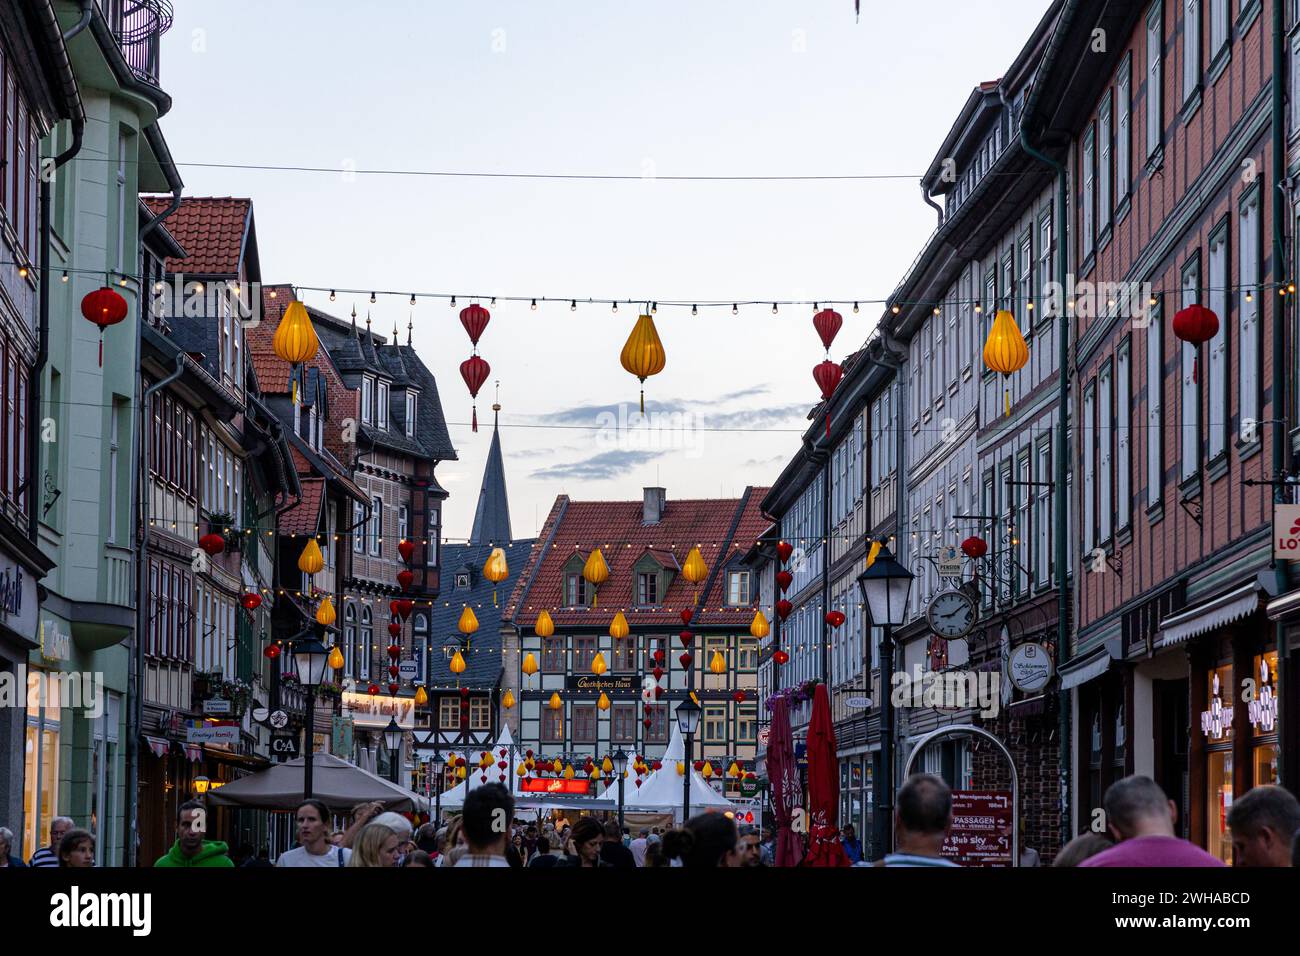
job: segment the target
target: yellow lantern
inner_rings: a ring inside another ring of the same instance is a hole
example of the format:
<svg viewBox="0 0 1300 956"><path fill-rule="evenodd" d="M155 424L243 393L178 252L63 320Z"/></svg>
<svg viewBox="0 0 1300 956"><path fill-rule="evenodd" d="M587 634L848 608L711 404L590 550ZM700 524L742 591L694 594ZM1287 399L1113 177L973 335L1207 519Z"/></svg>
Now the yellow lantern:
<svg viewBox="0 0 1300 956"><path fill-rule="evenodd" d="M538 670L538 666L537 661L533 653L529 652L526 655L521 666L523 673L528 676L534 675Z"/></svg>
<svg viewBox="0 0 1300 956"><path fill-rule="evenodd" d="M561 772L563 768L563 764L559 758L556 758L552 765L553 772L557 773L557 774Z"/></svg>
<svg viewBox="0 0 1300 956"><path fill-rule="evenodd" d="M483 567L483 574L486 579L492 581L495 585L506 579L509 573L507 560L504 550L498 547L493 549ZM493 597L493 604L497 607L497 592L494 586Z"/></svg>
<svg viewBox="0 0 1300 956"><path fill-rule="evenodd" d="M582 573L585 580L594 587L598 589L601 584L609 578L609 568L599 548L595 548L589 556L584 565ZM592 607L597 606L597 595L593 594Z"/></svg>
<svg viewBox="0 0 1300 956"><path fill-rule="evenodd" d="M417 687L414 699L415 706L423 706L427 705L429 700L427 692L423 685L417 686Z"/></svg>
<svg viewBox="0 0 1300 956"><path fill-rule="evenodd" d="M685 763L679 760L676 765L677 772L679 776L683 776L685 773Z"/></svg>
<svg viewBox="0 0 1300 956"><path fill-rule="evenodd" d="M666 353L651 316L643 313L638 319L621 352L620 360L624 369L638 378L642 385L640 405L641 413L645 412L644 397L644 383L646 378L659 373L664 369L666 362Z"/></svg>
<svg viewBox="0 0 1300 956"><path fill-rule="evenodd" d="M451 672L458 675L462 673L466 670L466 663L460 651L458 649L449 663L449 668Z"/></svg>
<svg viewBox="0 0 1300 956"><path fill-rule="evenodd" d="M315 616L316 622L326 627L332 626L336 619L336 612L328 595L323 598L318 606Z"/></svg>
<svg viewBox="0 0 1300 956"><path fill-rule="evenodd" d="M609 627L609 635L615 639L622 639L627 637L630 632L630 628L627 619L621 611L616 614Z"/></svg>
<svg viewBox="0 0 1300 956"><path fill-rule="evenodd" d="M1005 378L1024 367L1028 359L1028 348L1023 336L1010 311L998 310L983 350L983 361L988 369L1001 373ZM1004 390L1006 415L1010 414L1009 387Z"/></svg>
<svg viewBox="0 0 1300 956"><path fill-rule="evenodd" d="M728 774L734 778L741 776L741 771L737 763L733 761L728 770Z"/></svg>
<svg viewBox="0 0 1300 956"><path fill-rule="evenodd" d="M554 692L549 700L548 705L552 710L560 710L563 706L563 702L557 692ZM557 764L559 762L557 758Z"/></svg>
<svg viewBox="0 0 1300 956"><path fill-rule="evenodd" d="M883 547L882 541L872 541L870 547L866 563L866 567L870 568L873 564Z"/></svg>
<svg viewBox="0 0 1300 956"><path fill-rule="evenodd" d="M534 630L536 635L543 638L552 636L554 633L554 624L552 619L547 610L543 609L538 613L534 626Z"/></svg>
<svg viewBox="0 0 1300 956"><path fill-rule="evenodd" d="M572 765L565 765L563 772L564 779L569 780L574 779L575 775L575 772Z"/></svg>
<svg viewBox="0 0 1300 956"><path fill-rule="evenodd" d="M708 569L703 559L698 546L693 546L682 568L682 574L684 578L696 586L695 602L698 606L698 585L704 581L708 574Z"/></svg>
<svg viewBox="0 0 1300 956"><path fill-rule="evenodd" d="M609 756L607 754L602 762L601 767L602 771L607 774L611 774L613 771L613 764Z"/></svg>
<svg viewBox="0 0 1300 956"><path fill-rule="evenodd" d="M727 666L725 658L720 651L715 650L714 654L710 661L709 668L712 673L716 675L726 674Z"/></svg>
<svg viewBox="0 0 1300 956"><path fill-rule="evenodd" d="M770 626L765 616L761 610L757 610L750 626L750 632L752 636L760 640L768 636L770 632Z"/></svg>
<svg viewBox="0 0 1300 956"><path fill-rule="evenodd" d="M603 690L597 703L599 710L604 711L608 710L610 706L610 700Z"/></svg>
<svg viewBox="0 0 1300 956"><path fill-rule="evenodd" d="M293 366L297 367L313 359L317 353L319 346L319 341L305 306L299 300L289 304L273 336L272 346L276 355ZM293 374L292 400L296 405L298 396L297 374Z"/></svg>
<svg viewBox="0 0 1300 956"><path fill-rule="evenodd" d="M592 673L598 677L603 675L608 669L602 654L604 653L598 652L593 659L591 667Z"/></svg>
<svg viewBox="0 0 1300 956"><path fill-rule="evenodd" d="M345 658L340 648L335 644L331 649L328 659L329 666L334 669L342 669L345 665Z"/></svg>
<svg viewBox="0 0 1300 956"><path fill-rule="evenodd" d="M298 559L298 569L305 574L312 575L322 570L324 566L324 556L315 538L309 538Z"/></svg>
<svg viewBox="0 0 1300 956"><path fill-rule="evenodd" d="M714 774L714 772L711 763L706 761L701 770L701 774L706 780L711 778Z"/></svg>
<svg viewBox="0 0 1300 956"><path fill-rule="evenodd" d="M511 690L507 689L504 694L501 702L504 709L512 709L515 703L515 699Z"/></svg>
<svg viewBox="0 0 1300 956"><path fill-rule="evenodd" d="M523 762L516 768L516 774L521 778L527 775L529 769Z"/></svg>
<svg viewBox="0 0 1300 956"><path fill-rule="evenodd" d="M476 616L471 608L466 603L458 621L458 630L467 636L477 631L479 624Z"/></svg>
<svg viewBox="0 0 1300 956"><path fill-rule="evenodd" d="M467 775L467 767L458 767L456 771L456 777L461 780L465 780Z"/></svg>
<svg viewBox="0 0 1300 956"><path fill-rule="evenodd" d="M591 780L598 780L600 776L600 769L594 766L589 775Z"/></svg>

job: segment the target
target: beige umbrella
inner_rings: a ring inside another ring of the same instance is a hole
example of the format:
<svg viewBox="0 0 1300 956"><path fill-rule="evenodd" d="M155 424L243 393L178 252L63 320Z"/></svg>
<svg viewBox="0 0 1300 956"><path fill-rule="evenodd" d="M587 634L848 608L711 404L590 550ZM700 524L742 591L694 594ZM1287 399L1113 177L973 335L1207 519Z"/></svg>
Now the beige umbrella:
<svg viewBox="0 0 1300 956"><path fill-rule="evenodd" d="M348 810L358 803L379 801L386 810L405 811L427 810L430 802L420 796L336 756L329 754L315 754L313 760L313 798L320 800L333 810ZM215 806L232 806L268 810L294 810L303 800L303 757L297 757L208 792L208 802Z"/></svg>

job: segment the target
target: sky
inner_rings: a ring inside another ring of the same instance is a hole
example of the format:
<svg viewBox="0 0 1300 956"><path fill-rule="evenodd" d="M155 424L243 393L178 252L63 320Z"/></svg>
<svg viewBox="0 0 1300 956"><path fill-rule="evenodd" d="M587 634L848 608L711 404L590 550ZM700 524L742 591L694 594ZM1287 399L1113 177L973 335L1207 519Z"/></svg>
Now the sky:
<svg viewBox="0 0 1300 956"><path fill-rule="evenodd" d="M577 499L639 499L644 485L665 485L668 498L737 497L747 485L770 485L798 448L807 413L820 396L810 370L825 357L807 307L675 308L662 308L653 316L668 357L665 370L645 382L647 421L639 418L640 383L618 361L643 301L883 300L894 288L936 224L917 184L974 85L1001 76L1049 5L1046 0L997 0L997 14L967 0L899 4L865 0L856 24L851 0L661 0L653 5L569 0L350 0L175 0L176 22L163 40L161 78L175 105L160 123L190 194L252 197L264 281L338 289L401 290L395 297L302 292L306 302L341 316L370 313L376 333L413 324L413 343L435 375L458 458L436 471L449 494L443 530L451 541L469 534L490 437L495 383L500 382L501 432L515 537L536 535L558 493ZM458 371L472 349L457 313L474 296L556 297L561 303L498 303L478 349L492 373L478 397L479 432L469 429L472 401ZM560 180L372 175L363 170L421 170L633 176L632 180ZM882 310L848 308L831 356L839 361L864 343ZM679 182L659 177L888 175L895 178L828 181ZM327 173L215 168L226 164L324 167ZM458 305L427 298L409 306L410 292L455 293ZM586 298L622 300L618 308L581 302Z"/></svg>

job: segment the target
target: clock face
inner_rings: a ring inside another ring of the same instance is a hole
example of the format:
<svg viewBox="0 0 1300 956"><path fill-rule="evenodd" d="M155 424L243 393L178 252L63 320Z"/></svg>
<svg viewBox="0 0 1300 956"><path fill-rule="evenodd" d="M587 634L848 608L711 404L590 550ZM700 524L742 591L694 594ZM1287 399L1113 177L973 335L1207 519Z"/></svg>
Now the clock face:
<svg viewBox="0 0 1300 956"><path fill-rule="evenodd" d="M928 619L932 630L940 636L951 639L963 637L970 632L976 620L976 611L974 603L968 595L960 591L951 590L942 592L933 599L928 610Z"/></svg>

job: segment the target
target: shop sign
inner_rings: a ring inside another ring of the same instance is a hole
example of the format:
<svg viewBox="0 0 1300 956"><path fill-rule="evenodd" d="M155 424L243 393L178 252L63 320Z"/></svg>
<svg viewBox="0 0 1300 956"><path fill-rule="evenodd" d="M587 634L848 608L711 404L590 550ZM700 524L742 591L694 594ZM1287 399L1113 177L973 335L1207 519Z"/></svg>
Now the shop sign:
<svg viewBox="0 0 1300 956"><path fill-rule="evenodd" d="M228 714L231 712L232 702L227 699L208 699L203 702L203 712L206 714Z"/></svg>
<svg viewBox="0 0 1300 956"><path fill-rule="evenodd" d="M938 575L942 577L959 577L962 572L962 554L956 546L948 545L941 548L937 553L937 561Z"/></svg>
<svg viewBox="0 0 1300 956"><path fill-rule="evenodd" d="M571 779L529 777L519 780L520 792L535 793L573 795L589 795L591 778L576 778Z"/></svg>
<svg viewBox="0 0 1300 956"><path fill-rule="evenodd" d="M1253 728L1260 733L1270 733L1275 729L1278 711L1278 701L1270 677L1267 659L1261 661L1259 688L1254 698L1250 700L1247 707L1249 720Z"/></svg>
<svg viewBox="0 0 1300 956"><path fill-rule="evenodd" d="M193 744L197 743L216 744L238 744L240 740L240 727L238 723L229 721L217 722L210 722L196 721L188 723L185 729L186 742Z"/></svg>
<svg viewBox="0 0 1300 956"><path fill-rule="evenodd" d="M414 730L414 698L350 692L343 692L342 699L344 714L351 717L356 726L367 728L382 728L387 726L390 720L395 717L398 724L403 730Z"/></svg>
<svg viewBox="0 0 1300 956"><path fill-rule="evenodd" d="M353 751L353 722L350 718L335 714L332 718L331 737L331 753L349 758Z"/></svg>
<svg viewBox="0 0 1300 956"><path fill-rule="evenodd" d="M952 825L944 841L942 852L944 856L965 867L1006 867L1012 865L1013 821L1013 797L1011 791L953 791L952 796Z"/></svg>
<svg viewBox="0 0 1300 956"><path fill-rule="evenodd" d="M1220 682L1217 674L1214 675L1212 687L1212 697L1209 708L1201 713L1200 721L1203 734L1212 739L1222 738L1231 730L1233 717L1233 709L1231 705L1225 706L1220 695Z"/></svg>
<svg viewBox="0 0 1300 956"><path fill-rule="evenodd" d="M270 743L270 750L272 755L282 760L292 759L299 755L299 742L297 737L293 735L281 735L277 734L272 736Z"/></svg>
<svg viewBox="0 0 1300 956"><path fill-rule="evenodd" d="M872 706L872 702L870 698L865 696L851 696L844 699L844 706L851 709L867 709Z"/></svg>
<svg viewBox="0 0 1300 956"><path fill-rule="evenodd" d="M45 660L54 661L65 661L71 659L71 640L70 635L62 630L57 621L49 618L42 618L40 622L40 635L41 655Z"/></svg>
<svg viewBox="0 0 1300 956"><path fill-rule="evenodd" d="M1037 693L1045 688L1053 676L1054 668L1050 653L1042 644L1031 642L1019 644L1011 650L1007 663L1007 675L1013 685L1024 693Z"/></svg>
<svg viewBox="0 0 1300 956"><path fill-rule="evenodd" d="M752 798L757 796L760 790L760 784L758 779L746 779L740 781L739 791L741 798L746 799Z"/></svg>
<svg viewBox="0 0 1300 956"><path fill-rule="evenodd" d="M22 567L14 563L0 559L0 622L11 629L27 638L35 638L38 626L36 580L31 574L24 574Z"/></svg>
<svg viewBox="0 0 1300 956"><path fill-rule="evenodd" d="M410 659L400 661L399 668L399 675L403 681L413 681L417 675L417 666L416 661Z"/></svg>
<svg viewBox="0 0 1300 956"><path fill-rule="evenodd" d="M1300 505L1288 504L1275 504L1274 509L1273 542L1273 557L1279 560L1300 561Z"/></svg>
<svg viewBox="0 0 1300 956"><path fill-rule="evenodd" d="M636 677L632 675L606 675L602 676L588 675L575 675L569 674L566 681L566 688L570 690L613 691L632 691L637 688Z"/></svg>

